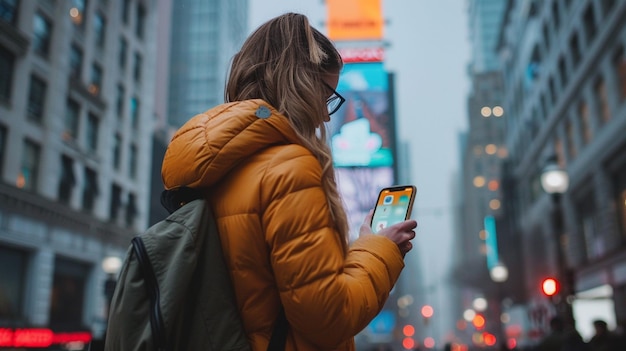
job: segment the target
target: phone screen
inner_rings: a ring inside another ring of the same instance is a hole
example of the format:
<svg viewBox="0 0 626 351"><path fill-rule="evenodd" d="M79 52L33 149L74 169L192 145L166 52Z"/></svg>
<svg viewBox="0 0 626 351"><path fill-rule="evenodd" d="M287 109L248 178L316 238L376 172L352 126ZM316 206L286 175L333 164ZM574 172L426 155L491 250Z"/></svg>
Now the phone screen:
<svg viewBox="0 0 626 351"><path fill-rule="evenodd" d="M416 190L415 186L407 185L386 188L382 189L378 197L372 220L372 229L374 233L378 233L382 229L409 218L413 204Z"/></svg>

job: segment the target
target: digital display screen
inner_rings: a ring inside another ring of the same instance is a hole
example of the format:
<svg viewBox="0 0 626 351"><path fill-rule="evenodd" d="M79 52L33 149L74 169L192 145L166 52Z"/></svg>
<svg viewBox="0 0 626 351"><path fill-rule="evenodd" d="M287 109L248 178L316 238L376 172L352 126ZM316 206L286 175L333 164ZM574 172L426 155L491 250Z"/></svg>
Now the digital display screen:
<svg viewBox="0 0 626 351"><path fill-rule="evenodd" d="M382 189L378 198L372 222L372 229L374 233L378 233L381 230L396 223L404 221L408 216L412 207L414 192L415 191L413 187L400 187L396 188Z"/></svg>

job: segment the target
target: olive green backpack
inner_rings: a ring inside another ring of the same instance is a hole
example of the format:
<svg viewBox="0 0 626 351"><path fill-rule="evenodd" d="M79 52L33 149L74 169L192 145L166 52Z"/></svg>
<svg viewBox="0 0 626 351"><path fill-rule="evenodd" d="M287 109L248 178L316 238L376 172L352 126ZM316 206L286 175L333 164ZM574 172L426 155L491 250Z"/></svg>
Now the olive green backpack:
<svg viewBox="0 0 626 351"><path fill-rule="evenodd" d="M244 351L251 350L237 308L231 280L223 256L219 237L210 206L197 191L187 188L163 192L161 202L170 211L171 215L134 238L126 254L111 303L105 345L105 351L120 351L221 350ZM287 328L287 322L282 310L275 326L268 350L284 350Z"/></svg>

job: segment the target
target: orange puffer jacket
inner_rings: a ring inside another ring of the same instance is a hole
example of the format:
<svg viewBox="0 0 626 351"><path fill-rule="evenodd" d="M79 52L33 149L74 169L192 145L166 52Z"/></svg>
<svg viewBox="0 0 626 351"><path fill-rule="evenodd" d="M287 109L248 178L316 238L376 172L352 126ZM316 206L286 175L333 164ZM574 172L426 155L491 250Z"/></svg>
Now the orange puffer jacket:
<svg viewBox="0 0 626 351"><path fill-rule="evenodd" d="M346 249L346 242L336 231L321 184L322 169L316 158L302 145L287 119L262 100L249 100L220 105L189 120L174 136L165 155L162 171L163 181L167 189L183 186L198 188L210 188L209 197L217 222L226 261L231 273L238 304L246 332L254 351L266 350L282 302L289 324L286 350L355 350L354 336L372 320L382 308L404 265L398 246L386 237L364 234Z"/></svg>

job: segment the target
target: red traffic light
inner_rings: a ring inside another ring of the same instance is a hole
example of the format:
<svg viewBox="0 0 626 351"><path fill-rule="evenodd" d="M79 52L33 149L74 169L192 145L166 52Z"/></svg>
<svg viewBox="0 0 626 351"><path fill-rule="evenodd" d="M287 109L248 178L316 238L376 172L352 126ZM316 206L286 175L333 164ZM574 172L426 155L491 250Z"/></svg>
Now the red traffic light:
<svg viewBox="0 0 626 351"><path fill-rule="evenodd" d="M421 313L424 318L429 318L433 316L434 312L433 307L429 305L424 305L421 310Z"/></svg>
<svg viewBox="0 0 626 351"><path fill-rule="evenodd" d="M552 278L547 278L543 280L542 285L542 292L547 296L553 296L558 293L560 286L559 282L556 279Z"/></svg>

